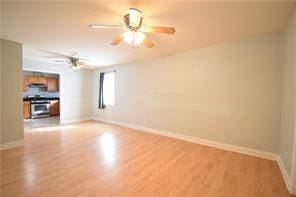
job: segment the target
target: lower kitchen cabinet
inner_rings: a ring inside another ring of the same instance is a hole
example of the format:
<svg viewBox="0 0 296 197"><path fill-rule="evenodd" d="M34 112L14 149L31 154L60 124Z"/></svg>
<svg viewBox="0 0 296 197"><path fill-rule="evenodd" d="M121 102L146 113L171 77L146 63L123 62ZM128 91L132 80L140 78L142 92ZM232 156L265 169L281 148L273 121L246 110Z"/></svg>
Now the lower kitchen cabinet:
<svg viewBox="0 0 296 197"><path fill-rule="evenodd" d="M50 103L50 115L52 116L56 116L60 114L60 109L59 100L51 100Z"/></svg>
<svg viewBox="0 0 296 197"><path fill-rule="evenodd" d="M31 118L31 109L30 102L28 101L24 101L23 104L23 117L24 119L28 119Z"/></svg>

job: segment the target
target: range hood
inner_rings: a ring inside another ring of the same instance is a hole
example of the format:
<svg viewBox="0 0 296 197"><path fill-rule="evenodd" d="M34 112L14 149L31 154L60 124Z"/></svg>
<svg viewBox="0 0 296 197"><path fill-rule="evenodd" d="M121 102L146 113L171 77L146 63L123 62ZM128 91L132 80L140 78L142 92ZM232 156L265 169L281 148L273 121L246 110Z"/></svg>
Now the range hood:
<svg viewBox="0 0 296 197"><path fill-rule="evenodd" d="M28 86L31 87L37 87L35 88L39 87L37 88L43 88L41 87L47 88L47 85L46 84L32 83Z"/></svg>

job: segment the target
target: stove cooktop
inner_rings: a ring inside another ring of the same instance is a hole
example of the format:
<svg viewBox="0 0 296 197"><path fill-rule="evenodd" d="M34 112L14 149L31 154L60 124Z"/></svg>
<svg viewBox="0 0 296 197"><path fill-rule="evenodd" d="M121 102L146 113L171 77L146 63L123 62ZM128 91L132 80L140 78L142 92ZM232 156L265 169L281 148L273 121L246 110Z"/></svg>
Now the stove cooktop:
<svg viewBox="0 0 296 197"><path fill-rule="evenodd" d="M57 97L25 97L24 96L23 101L41 100L58 100L61 98Z"/></svg>

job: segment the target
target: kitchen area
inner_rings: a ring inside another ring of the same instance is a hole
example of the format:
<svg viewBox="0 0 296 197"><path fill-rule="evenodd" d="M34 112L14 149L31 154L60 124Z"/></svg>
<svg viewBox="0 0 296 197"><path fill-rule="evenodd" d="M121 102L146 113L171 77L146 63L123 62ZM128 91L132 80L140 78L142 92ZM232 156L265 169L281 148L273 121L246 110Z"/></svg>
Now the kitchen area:
<svg viewBox="0 0 296 197"><path fill-rule="evenodd" d="M23 110L24 128L27 129L37 128L58 125L60 122L60 90L59 86L60 78L59 74L55 74L42 72L28 71L24 70L23 73Z"/></svg>

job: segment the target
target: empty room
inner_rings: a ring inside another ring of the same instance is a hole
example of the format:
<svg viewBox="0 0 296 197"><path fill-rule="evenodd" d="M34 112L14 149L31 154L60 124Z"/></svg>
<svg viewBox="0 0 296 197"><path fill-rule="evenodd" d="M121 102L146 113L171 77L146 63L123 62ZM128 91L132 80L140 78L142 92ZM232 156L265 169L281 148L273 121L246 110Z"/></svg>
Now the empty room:
<svg viewBox="0 0 296 197"><path fill-rule="evenodd" d="M129 196L165 197L169 196L228 197L287 197L296 195L296 1L135 1L0 1L1 53L0 85L1 89L0 154L0 197L34 196L100 196L104 197Z"/></svg>

